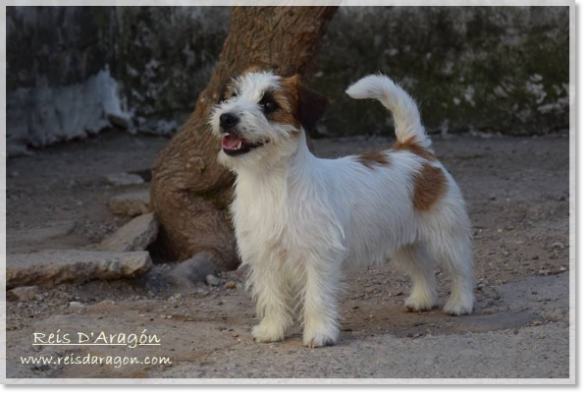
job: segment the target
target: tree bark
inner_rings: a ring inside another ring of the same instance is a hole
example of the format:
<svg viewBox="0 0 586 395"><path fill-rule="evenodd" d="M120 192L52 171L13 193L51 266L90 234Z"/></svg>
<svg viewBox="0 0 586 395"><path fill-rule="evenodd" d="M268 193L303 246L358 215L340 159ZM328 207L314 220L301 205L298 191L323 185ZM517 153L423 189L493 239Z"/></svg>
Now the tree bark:
<svg viewBox="0 0 586 395"><path fill-rule="evenodd" d="M207 122L211 107L219 99L224 83L230 78L238 75L251 66L256 66L286 76L298 73L303 77L309 73L327 24L333 16L338 7L234 7L231 14L231 28L220 55L219 64L207 87L199 96L195 110L182 128L159 154L154 166L151 188L151 204L161 228L157 246L163 249L168 258L182 260L201 253L220 270L232 270L238 266L235 238L227 207L232 200L234 176L216 161L221 144L210 132Z"/></svg>

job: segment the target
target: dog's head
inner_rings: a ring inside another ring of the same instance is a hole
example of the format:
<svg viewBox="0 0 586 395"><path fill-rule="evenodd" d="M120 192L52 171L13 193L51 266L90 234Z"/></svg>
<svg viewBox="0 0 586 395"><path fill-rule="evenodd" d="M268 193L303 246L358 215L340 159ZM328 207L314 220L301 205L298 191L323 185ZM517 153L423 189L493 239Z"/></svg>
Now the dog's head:
<svg viewBox="0 0 586 395"><path fill-rule="evenodd" d="M221 138L222 148L218 159L228 167L235 168L245 165L255 165L261 162L267 166L274 165L277 161L288 158L298 150L302 133L313 129L317 121L327 109L330 103L328 99L301 84L299 76L282 77L269 72L258 72L254 71L245 73L228 84L221 101L213 107L209 122L214 134Z"/></svg>

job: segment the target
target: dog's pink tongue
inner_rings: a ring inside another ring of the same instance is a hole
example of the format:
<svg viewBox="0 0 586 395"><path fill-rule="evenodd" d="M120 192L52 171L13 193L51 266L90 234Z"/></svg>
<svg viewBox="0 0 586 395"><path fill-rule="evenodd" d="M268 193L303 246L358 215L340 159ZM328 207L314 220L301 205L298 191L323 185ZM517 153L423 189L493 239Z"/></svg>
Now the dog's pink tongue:
<svg viewBox="0 0 586 395"><path fill-rule="evenodd" d="M242 139L239 138L231 135L224 135L222 139L222 146L225 148L231 149L235 148Z"/></svg>

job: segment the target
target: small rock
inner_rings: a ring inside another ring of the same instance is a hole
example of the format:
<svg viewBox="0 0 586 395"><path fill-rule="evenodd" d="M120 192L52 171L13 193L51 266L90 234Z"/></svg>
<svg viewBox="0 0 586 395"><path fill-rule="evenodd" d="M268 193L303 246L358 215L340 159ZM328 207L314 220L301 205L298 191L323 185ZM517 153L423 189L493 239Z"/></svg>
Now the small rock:
<svg viewBox="0 0 586 395"><path fill-rule="evenodd" d="M121 215L133 217L150 212L150 193L148 189L131 192L115 196L109 200L109 207L114 215Z"/></svg>
<svg viewBox="0 0 586 395"><path fill-rule="evenodd" d="M25 287L21 287L15 288L7 292L6 296L9 301L28 301L37 300L37 298L40 294L40 290L38 286L29 286Z"/></svg>
<svg viewBox="0 0 586 395"><path fill-rule="evenodd" d="M196 288L194 292L196 295L203 296L208 296L209 294L210 293L206 290L202 288Z"/></svg>
<svg viewBox="0 0 586 395"><path fill-rule="evenodd" d="M123 130L127 130L129 127L130 122L127 118L117 115L112 114L108 114L108 119L112 126Z"/></svg>
<svg viewBox="0 0 586 395"><path fill-rule="evenodd" d="M234 281L229 281L225 284L225 288L228 289L234 289L238 286L237 285Z"/></svg>
<svg viewBox="0 0 586 395"><path fill-rule="evenodd" d="M85 306L83 303L75 301L73 301L69 303L69 308L73 310L80 310L86 307Z"/></svg>
<svg viewBox="0 0 586 395"><path fill-rule="evenodd" d="M539 258L539 256L538 255L534 255L533 257L532 255L532 260L538 260Z"/></svg>
<svg viewBox="0 0 586 395"><path fill-rule="evenodd" d="M108 182L115 186L139 185L144 183L144 179L138 175L126 173L121 173L111 174L105 177Z"/></svg>
<svg viewBox="0 0 586 395"><path fill-rule="evenodd" d="M170 282L181 288L191 288L196 287L198 283L204 284L207 276L216 272L216 267L210 261L206 252L196 254L193 258L182 262L175 266L167 275Z"/></svg>
<svg viewBox="0 0 586 395"><path fill-rule="evenodd" d="M563 313L561 309L556 309L554 310L548 311L544 314L544 318L549 321L554 322L560 321L564 319L564 317Z"/></svg>
<svg viewBox="0 0 586 395"><path fill-rule="evenodd" d="M130 221L101 243L98 248L103 251L123 252L138 251L144 251L155 240L158 233L158 224L153 213L149 213L140 216Z"/></svg>
<svg viewBox="0 0 586 395"><path fill-rule="evenodd" d="M539 275L546 276L550 274L550 270L539 270L538 273Z"/></svg>
<svg viewBox="0 0 586 395"><path fill-rule="evenodd" d="M210 274L211 275L207 275L205 279L206 284L210 286L218 286L220 283L220 279Z"/></svg>
<svg viewBox="0 0 586 395"><path fill-rule="evenodd" d="M555 249L562 249L564 248L564 244L560 242L555 242L550 246L553 247Z"/></svg>

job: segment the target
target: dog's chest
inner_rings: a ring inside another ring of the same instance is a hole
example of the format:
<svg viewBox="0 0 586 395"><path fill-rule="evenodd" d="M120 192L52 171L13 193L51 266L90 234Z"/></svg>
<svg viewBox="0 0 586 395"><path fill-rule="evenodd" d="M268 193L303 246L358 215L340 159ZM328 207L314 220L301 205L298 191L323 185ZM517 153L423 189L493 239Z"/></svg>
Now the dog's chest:
<svg viewBox="0 0 586 395"><path fill-rule="evenodd" d="M298 255L303 253L303 247L311 243L311 236L307 229L306 221L310 219L312 224L316 218L310 211L310 207L300 204L299 200L292 191L281 191L277 189L265 189L246 186L240 186L236 191L236 197L232 206L232 211L239 249L244 259L256 260L261 256L269 255L271 259L286 260L295 260Z"/></svg>

